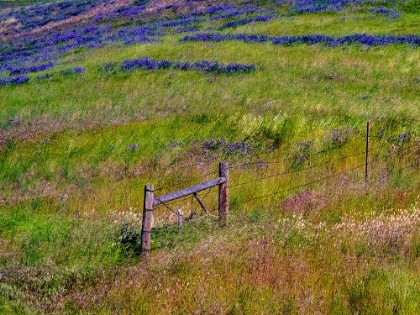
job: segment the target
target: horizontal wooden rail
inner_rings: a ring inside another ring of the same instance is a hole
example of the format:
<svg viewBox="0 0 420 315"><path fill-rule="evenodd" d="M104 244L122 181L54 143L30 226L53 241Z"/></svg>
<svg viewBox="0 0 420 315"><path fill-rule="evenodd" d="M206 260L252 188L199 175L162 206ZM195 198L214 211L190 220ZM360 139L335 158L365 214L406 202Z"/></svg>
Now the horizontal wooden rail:
<svg viewBox="0 0 420 315"><path fill-rule="evenodd" d="M193 186L160 196L155 196L153 202L153 207L157 206L164 203L180 198L199 192L210 188L216 186L223 184L227 181L225 177L218 177L218 178Z"/></svg>

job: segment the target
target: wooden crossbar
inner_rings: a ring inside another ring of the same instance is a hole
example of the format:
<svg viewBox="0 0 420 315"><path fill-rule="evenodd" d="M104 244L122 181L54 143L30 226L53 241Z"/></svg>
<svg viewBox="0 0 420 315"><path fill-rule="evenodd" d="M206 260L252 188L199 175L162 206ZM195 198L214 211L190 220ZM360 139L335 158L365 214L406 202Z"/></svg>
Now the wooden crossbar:
<svg viewBox="0 0 420 315"><path fill-rule="evenodd" d="M159 196L155 196L153 202L153 207L155 207L161 204L190 195L210 188L216 186L220 185L226 182L226 178L224 177L218 177L218 178L202 183L183 189L163 195Z"/></svg>

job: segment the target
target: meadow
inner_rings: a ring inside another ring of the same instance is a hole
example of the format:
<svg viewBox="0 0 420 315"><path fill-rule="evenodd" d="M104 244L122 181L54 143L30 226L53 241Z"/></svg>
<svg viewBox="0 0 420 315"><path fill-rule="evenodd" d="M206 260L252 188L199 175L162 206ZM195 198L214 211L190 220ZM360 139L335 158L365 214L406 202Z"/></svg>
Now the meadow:
<svg viewBox="0 0 420 315"><path fill-rule="evenodd" d="M0 314L420 314L420 176L419 107L420 75L420 4L419 0L237 1L158 0L140 1L0 1ZM157 196L217 177L219 161L229 162L229 216L226 225L217 221L217 193L215 188L198 193L211 215L205 214L192 196L155 208L150 258L139 257L144 191L144 185L153 184ZM177 228L175 211L182 208L185 218L183 228ZM370 122L367 178L366 171L366 122Z"/></svg>

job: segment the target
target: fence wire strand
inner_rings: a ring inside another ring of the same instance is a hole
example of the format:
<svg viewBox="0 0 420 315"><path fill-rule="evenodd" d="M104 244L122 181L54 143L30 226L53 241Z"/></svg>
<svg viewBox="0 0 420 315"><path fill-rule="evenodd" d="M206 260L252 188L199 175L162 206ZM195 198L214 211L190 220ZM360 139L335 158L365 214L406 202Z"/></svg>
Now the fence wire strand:
<svg viewBox="0 0 420 315"><path fill-rule="evenodd" d="M340 149L349 144L359 139L366 138L366 137L367 136L363 135L350 140L344 143L334 147L329 148L314 152L309 152L310 157L311 157L322 154L323 153ZM266 161L262 160L257 161L249 163L245 163L247 164L246 166L252 165L267 164L283 164L289 161L292 161L296 159L296 157L288 157L290 158L285 158L281 160ZM229 169L235 169L243 166L243 164L239 164L231 166L230 165Z"/></svg>
<svg viewBox="0 0 420 315"><path fill-rule="evenodd" d="M323 162L324 163L315 164L305 168L289 171L284 171L286 172L279 173L258 178L258 179L248 181L232 185L228 186L232 188L239 186L241 186L261 181L266 179L278 177L294 173L298 173L302 172L322 166L326 165L330 163L362 155L363 155L367 152L359 152L359 153L343 157L333 160L333 159Z"/></svg>
<svg viewBox="0 0 420 315"><path fill-rule="evenodd" d="M366 165L365 164L361 164L357 166L340 172L332 175L326 176L317 180L302 184L296 186L288 189L271 193L256 197L251 198L244 201L241 202L243 203L248 203L248 202L268 197L288 192L297 189L321 182L328 179L333 178L340 175L350 171L352 171L362 167Z"/></svg>

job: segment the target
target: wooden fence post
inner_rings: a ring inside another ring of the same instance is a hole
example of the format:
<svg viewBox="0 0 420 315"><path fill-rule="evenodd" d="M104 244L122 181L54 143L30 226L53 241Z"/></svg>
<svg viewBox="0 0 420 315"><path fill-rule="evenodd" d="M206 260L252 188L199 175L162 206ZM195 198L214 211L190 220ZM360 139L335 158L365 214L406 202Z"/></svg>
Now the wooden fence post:
<svg viewBox="0 0 420 315"><path fill-rule="evenodd" d="M225 223L228 215L228 163L226 162L221 162L223 163L219 163L219 177L223 177L226 179L223 183L219 185L219 210L218 208L219 219L223 222L221 223Z"/></svg>
<svg viewBox="0 0 420 315"><path fill-rule="evenodd" d="M367 122L366 137L366 148L365 165L365 182L367 185L368 179L368 166L369 160L368 162L369 154L369 147L370 129L370 122Z"/></svg>
<svg viewBox="0 0 420 315"><path fill-rule="evenodd" d="M151 235L152 223L153 213L154 185L146 185L145 188L144 201L143 218L142 223L141 246L141 258L146 258L150 255Z"/></svg>
<svg viewBox="0 0 420 315"><path fill-rule="evenodd" d="M180 208L177 212L177 223L178 227L182 227L183 222L182 211Z"/></svg>

